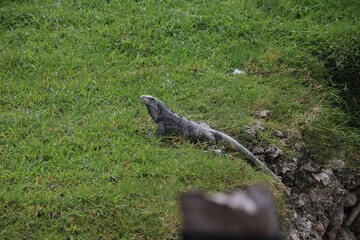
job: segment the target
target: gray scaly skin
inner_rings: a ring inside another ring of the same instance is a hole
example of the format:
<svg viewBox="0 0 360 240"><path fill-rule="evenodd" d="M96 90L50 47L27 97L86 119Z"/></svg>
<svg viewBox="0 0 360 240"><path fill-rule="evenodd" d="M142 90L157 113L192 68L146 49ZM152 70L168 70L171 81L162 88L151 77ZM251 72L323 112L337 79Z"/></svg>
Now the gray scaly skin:
<svg viewBox="0 0 360 240"><path fill-rule="evenodd" d="M176 133L181 134L193 140L206 140L210 142L214 145L221 140L230 144L235 147L238 151L242 152L249 161L272 175L283 185L280 179L262 162L255 156L246 148L241 144L233 138L222 132L214 129L202 122L197 122L191 121L169 110L165 104L161 101L152 96L148 95L141 95L140 99L146 106L150 115L155 122L158 126L157 136L167 133ZM287 194L289 194L285 186L284 186Z"/></svg>

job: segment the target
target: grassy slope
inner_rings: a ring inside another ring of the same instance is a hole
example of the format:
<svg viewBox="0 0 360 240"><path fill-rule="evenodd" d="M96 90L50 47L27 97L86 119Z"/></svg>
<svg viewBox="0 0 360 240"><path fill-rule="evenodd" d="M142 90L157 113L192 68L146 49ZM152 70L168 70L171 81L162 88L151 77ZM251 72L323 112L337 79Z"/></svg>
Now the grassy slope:
<svg viewBox="0 0 360 240"><path fill-rule="evenodd" d="M327 147L327 138L342 139L351 132L341 125L345 120L341 112L327 105L327 92L313 77L322 78L323 65L316 58L284 39L292 25L300 29L302 25L292 19L271 17L259 0L258 5L240 4L236 1L158 1L157 5L149 1L108 1L28 1L11 3L11 1L0 3L1 36L0 73L0 158L0 238L9 239L20 238L91 238L95 235L104 238L118 237L131 238L171 238L176 236L180 224L176 200L179 192L191 189L211 191L228 191L257 182L268 182L270 177L251 168L237 155L234 162L232 154L217 158L201 147L177 140L175 145L150 137L155 127L139 100L140 94L151 94L162 99L174 110L194 120L204 120L239 139L243 136L242 129L255 121L252 115L259 110L268 109L272 111L272 118L266 123L268 130L259 135L259 145L277 141L270 136L273 129L282 129L295 141L301 141L301 133L322 137L326 144L318 147ZM245 76L232 76L231 71L235 68L245 69L249 74ZM339 147L343 149L351 148L352 138ZM317 29L319 25L310 19L305 22ZM292 145L282 147L293 155ZM315 146L309 137L308 146ZM339 145L330 141L331 147Z"/></svg>

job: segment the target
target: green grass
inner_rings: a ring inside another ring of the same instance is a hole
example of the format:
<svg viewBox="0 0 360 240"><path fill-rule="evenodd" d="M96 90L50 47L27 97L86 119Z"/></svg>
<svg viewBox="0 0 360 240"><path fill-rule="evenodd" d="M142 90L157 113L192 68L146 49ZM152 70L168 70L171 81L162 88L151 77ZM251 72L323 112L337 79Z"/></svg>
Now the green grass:
<svg viewBox="0 0 360 240"><path fill-rule="evenodd" d="M347 166L358 170L358 155L359 131L347 124L352 118L334 105L341 97L336 90L327 85L329 76L326 59L316 53L328 46L320 43L329 36L353 31L358 38L359 21L355 18L357 5L339 1L325 8L326 1L306 6L282 1L255 1L251 3L241 1L159 1L155 4L150 1L0 1L0 239L144 239L177 238L180 227L180 217L177 200L179 193L192 190L229 192L255 183L272 182L271 177L250 167L238 154L228 153L220 157L180 139L158 139L152 136L156 128L139 99L140 94L151 94L161 99L173 110L193 120L202 120L242 141L245 145L279 143L271 134L276 129L284 131L289 138L289 144L280 147L288 154L284 159L301 154L294 150L294 144L300 142L321 162L327 164L334 158L345 155ZM243 129L257 121L253 115L264 108L271 111L271 118L261 121L268 128L250 143ZM272 187L281 214L285 211L281 193ZM230 73L236 68L244 69L247 75L235 76ZM352 53L340 44L343 53Z"/></svg>

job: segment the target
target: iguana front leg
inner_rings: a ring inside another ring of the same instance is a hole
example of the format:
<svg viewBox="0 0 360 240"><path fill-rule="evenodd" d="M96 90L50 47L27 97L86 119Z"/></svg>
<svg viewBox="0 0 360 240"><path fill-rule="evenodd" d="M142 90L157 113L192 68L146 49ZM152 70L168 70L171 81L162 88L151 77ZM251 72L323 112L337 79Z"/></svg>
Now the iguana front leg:
<svg viewBox="0 0 360 240"><path fill-rule="evenodd" d="M158 122L158 130L156 135L159 136L165 133L165 127L163 121L159 121L161 122Z"/></svg>
<svg viewBox="0 0 360 240"><path fill-rule="evenodd" d="M205 134L205 139L209 141L212 145L216 146L216 139L212 131L207 131Z"/></svg>

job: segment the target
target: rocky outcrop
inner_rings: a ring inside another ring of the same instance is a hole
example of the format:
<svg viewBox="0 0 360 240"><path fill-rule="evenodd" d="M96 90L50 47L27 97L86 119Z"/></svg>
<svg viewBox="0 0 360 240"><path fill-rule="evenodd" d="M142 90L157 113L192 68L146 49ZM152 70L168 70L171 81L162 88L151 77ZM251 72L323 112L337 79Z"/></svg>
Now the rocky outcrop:
<svg viewBox="0 0 360 240"><path fill-rule="evenodd" d="M283 181L291 190L291 195L290 200L294 208L294 213L291 220L291 226L288 234L290 240L307 239L330 239L357 240L356 236L360 236L360 201L360 174L354 174L347 172L343 172L336 168L324 168L317 164L310 158L305 155L301 158L294 158L290 160L280 160L279 157L272 160L272 169L277 175L281 176ZM268 150L264 150L265 154L268 151L274 151L274 146L271 146Z"/></svg>
<svg viewBox="0 0 360 240"><path fill-rule="evenodd" d="M281 177L283 182L291 191L290 203L294 209L291 219L291 223L285 238L293 240L311 239L348 240L360 240L360 174L342 170L345 164L342 160L335 161L332 166L325 168L319 164L307 154L305 149L301 148L302 156L298 158L286 159L281 149L274 145L270 145L267 147L255 147L250 150L260 159L265 162L274 173ZM274 136L279 138L279 145L287 142L285 135L280 131L275 131ZM253 129L255 132L259 130L254 127L247 127L246 133ZM302 145L299 144L299 151Z"/></svg>

